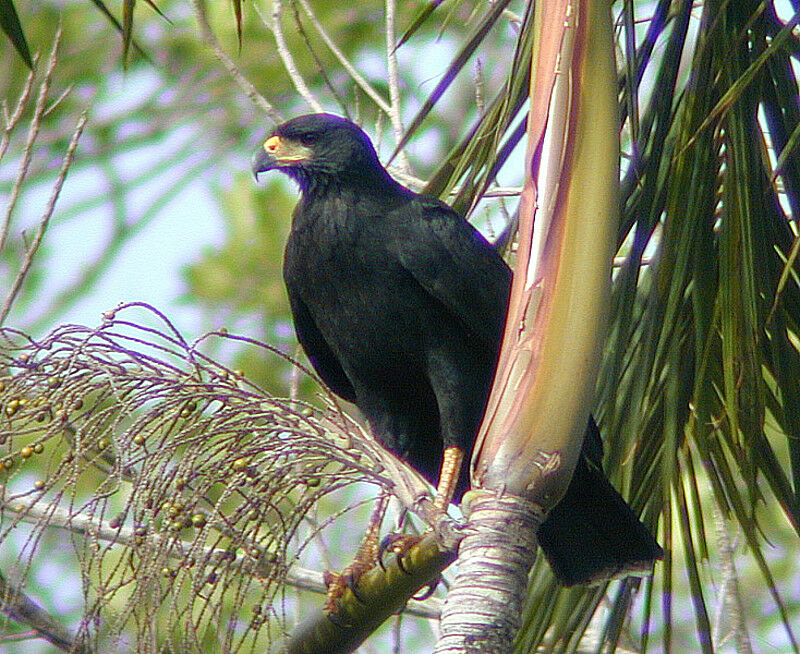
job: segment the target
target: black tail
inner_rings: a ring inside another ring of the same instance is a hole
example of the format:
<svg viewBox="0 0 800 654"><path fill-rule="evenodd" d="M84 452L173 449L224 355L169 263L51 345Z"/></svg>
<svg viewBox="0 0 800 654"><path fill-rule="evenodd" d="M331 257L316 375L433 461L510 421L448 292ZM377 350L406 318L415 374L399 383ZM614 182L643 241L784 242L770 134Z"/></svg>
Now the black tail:
<svg viewBox="0 0 800 654"><path fill-rule="evenodd" d="M559 581L565 585L596 582L626 575L650 573L654 561L663 557L663 550L602 472L597 454L598 447L603 448L595 421L590 418L583 451L566 494L539 528L538 542Z"/></svg>

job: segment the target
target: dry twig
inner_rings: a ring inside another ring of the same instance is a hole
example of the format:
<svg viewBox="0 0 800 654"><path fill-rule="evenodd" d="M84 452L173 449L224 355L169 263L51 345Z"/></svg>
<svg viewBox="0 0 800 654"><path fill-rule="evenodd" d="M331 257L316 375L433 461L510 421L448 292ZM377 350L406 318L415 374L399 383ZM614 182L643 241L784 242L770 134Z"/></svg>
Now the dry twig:
<svg viewBox="0 0 800 654"><path fill-rule="evenodd" d="M297 0L305 12L312 24L328 47L345 70L352 79L381 110L388 115L391 113L391 106L380 95L360 74L344 55L327 33L322 25L316 17L310 5L307 0Z"/></svg>
<svg viewBox="0 0 800 654"><path fill-rule="evenodd" d="M53 75L58 59L57 55L62 33L61 27L59 27L52 48L47 68L39 88L39 93L30 125L26 142L16 178L7 204L4 218L0 227L0 252L4 249L10 228L11 216L16 204L32 158L33 147L39 132L43 115L45 111L47 98ZM20 101L28 98L29 88L21 96ZM18 104L18 112L24 109L24 104ZM9 123L12 127L15 123L13 119Z"/></svg>
<svg viewBox="0 0 800 654"><path fill-rule="evenodd" d="M253 102L258 107L272 120L277 123L284 122L281 114L264 96L259 93L255 87L241 72L236 64L223 49L214 35L207 18L204 0L193 0L192 4L200 29L202 38L213 51L218 59L225 67L236 82L245 93Z"/></svg>
<svg viewBox="0 0 800 654"><path fill-rule="evenodd" d="M279 55L290 78L295 88L314 112L320 113L324 110L308 87L298 69L291 52L286 43L282 27L283 5L282 0L275 0L273 6L272 19L271 23L266 20L256 5L254 7L265 27L273 33Z"/></svg>
<svg viewBox="0 0 800 654"><path fill-rule="evenodd" d="M247 339L215 332L194 343L187 342L161 314L144 304L118 308L96 329L65 325L38 342L13 329L0 330L0 366L11 373L0 377L0 476L0 545L11 547L10 535L29 525L19 557L26 572L44 552L39 552L42 533L53 528L70 530L76 549L87 601L77 643L102 651L110 639L133 633L139 643L167 641L172 649L193 648L212 630L228 651L240 651L280 636L287 611L280 600L287 585L321 591L320 575L299 567L311 554L307 551L316 541L314 533L307 533L305 515L324 497L362 481L394 494L408 510L423 512L431 503L418 501L428 486L413 472L387 452L333 404L324 412L301 403L267 396L247 380L210 360L199 350L207 339L226 339L278 355L274 350ZM253 606L260 616L242 633L230 627ZM31 488L28 462L44 467L44 477ZM347 507L319 524L323 529L350 511ZM107 471L98 479L94 462L104 459ZM431 618L439 607L429 605L419 610ZM100 634L95 617L107 616Z"/></svg>
<svg viewBox="0 0 800 654"><path fill-rule="evenodd" d="M0 326L4 322L19 291L29 271L35 255L39 248L52 216L59 196L71 164L81 135L88 119L88 115L85 111L81 116L74 131L57 177L52 189L51 194L33 240L26 250L25 256L19 271L6 297L0 313Z"/></svg>
<svg viewBox="0 0 800 654"><path fill-rule="evenodd" d="M388 80L390 97L390 106L389 117L392 125L396 143L400 144L404 135L404 129L402 123L401 97L397 58L397 45L395 33L395 24L396 4L395 0L385 0L385 24ZM400 168L406 173L410 173L410 166L407 155L404 150L399 153Z"/></svg>

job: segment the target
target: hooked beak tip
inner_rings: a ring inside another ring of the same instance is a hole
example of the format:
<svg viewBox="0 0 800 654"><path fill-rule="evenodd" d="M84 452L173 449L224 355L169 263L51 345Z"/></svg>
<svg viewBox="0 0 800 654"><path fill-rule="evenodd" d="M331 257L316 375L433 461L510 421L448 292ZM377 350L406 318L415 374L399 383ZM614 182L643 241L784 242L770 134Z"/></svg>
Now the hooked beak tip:
<svg viewBox="0 0 800 654"><path fill-rule="evenodd" d="M275 157L267 153L263 148L259 148L253 155L251 162L251 170L256 181L258 181L258 174L274 168L276 162Z"/></svg>

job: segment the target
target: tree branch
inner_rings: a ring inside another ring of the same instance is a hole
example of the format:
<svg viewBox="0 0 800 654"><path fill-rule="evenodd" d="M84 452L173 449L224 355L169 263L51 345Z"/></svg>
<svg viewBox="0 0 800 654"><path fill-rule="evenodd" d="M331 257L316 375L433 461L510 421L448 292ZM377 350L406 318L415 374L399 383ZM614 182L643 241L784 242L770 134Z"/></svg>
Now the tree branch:
<svg viewBox="0 0 800 654"><path fill-rule="evenodd" d="M19 170L7 204L6 211L0 230L0 253L4 248L10 227L11 215L19 197L23 182L26 177L32 156L32 150L39 131L46 106L46 101L56 64L58 60L57 53L63 29L59 26L51 51L49 62L42 82L28 133L28 136L20 163ZM27 97L24 91L22 97Z"/></svg>
<svg viewBox="0 0 800 654"><path fill-rule="evenodd" d="M47 612L18 588L9 583L4 575L0 574L0 611L13 621L28 626L40 637L46 640L59 649L77 654L88 653L90 650L81 645L76 644L71 634Z"/></svg>
<svg viewBox="0 0 800 654"><path fill-rule="evenodd" d="M80 118L73 134L57 178L53 186L49 200L39 224L34 240L28 248L22 265L11 287L0 312L0 325L4 322L19 291L30 269L34 257L40 246L68 172L73 160L74 154L79 140L89 116L85 110Z"/></svg>
<svg viewBox="0 0 800 654"><path fill-rule="evenodd" d="M388 115L391 115L391 107L365 79L358 72L355 68L347 59L333 41L327 34L321 24L316 17L307 0L297 0L303 8L312 24L318 32L323 40L345 70L359 87L375 102L378 107Z"/></svg>
<svg viewBox="0 0 800 654"><path fill-rule="evenodd" d="M390 108L389 117L392 124L396 144L401 144L404 134L404 129L402 124L400 87L396 51L395 22L396 4L395 0L385 0L385 22L388 82L390 97ZM404 150L399 153L401 168L406 172L410 172L410 165L406 154Z"/></svg>
<svg viewBox="0 0 800 654"><path fill-rule="evenodd" d="M283 122L283 118L280 112L265 98L260 94L252 83L244 76L231 58L222 48L213 33L207 19L204 0L191 0L195 15L198 22L203 40L213 51L218 59L225 67L240 87L256 106L263 110L268 117L277 123Z"/></svg>
<svg viewBox="0 0 800 654"><path fill-rule="evenodd" d="M273 33L279 55L290 78L295 88L314 112L322 113L324 110L308 87L298 70L291 52L286 43L282 28L283 0L275 0L273 4L272 20L271 25L263 16L257 5L253 5L265 27Z"/></svg>
<svg viewBox="0 0 800 654"><path fill-rule="evenodd" d="M456 543L448 538L446 544L441 543L436 533L430 532L402 555L402 563L398 562L398 555L392 556L384 568L376 566L360 577L354 590L346 589L335 613L328 616L322 608L314 611L295 631L281 650L281 654L342 654L353 651L357 647L390 616L404 609L409 599L422 588L434 582L442 571L454 560Z"/></svg>
<svg viewBox="0 0 800 654"><path fill-rule="evenodd" d="M49 504L43 504L41 500L35 499L30 501L17 500L0 505L0 509L16 513L21 521L39 525L44 524L49 528L61 529L76 534L123 546L134 547L140 546L142 538L129 526L112 526L109 522L80 513L74 514L63 508ZM265 576L269 573L270 562L267 558L240 557L231 562L229 549L205 547L198 551L200 558L208 568L220 566L239 570L243 573ZM324 595L327 589L322 572L293 565L288 571L285 581L287 585L303 590ZM442 602L434 597L422 601L412 600L403 610L410 615L430 619L439 619ZM153 548L168 547L168 556L177 559L185 558L185 549L159 534L148 534L145 539ZM186 542L187 549L192 543Z"/></svg>

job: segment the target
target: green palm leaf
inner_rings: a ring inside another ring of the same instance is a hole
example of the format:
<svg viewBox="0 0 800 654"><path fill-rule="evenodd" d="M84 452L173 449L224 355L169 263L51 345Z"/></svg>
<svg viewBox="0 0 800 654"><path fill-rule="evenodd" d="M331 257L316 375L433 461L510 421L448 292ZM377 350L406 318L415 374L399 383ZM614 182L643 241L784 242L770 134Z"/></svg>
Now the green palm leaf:
<svg viewBox="0 0 800 654"><path fill-rule="evenodd" d="M13 0L0 0L0 27L14 46L14 47L29 69L33 67L33 64L25 35L21 25L14 5Z"/></svg>

